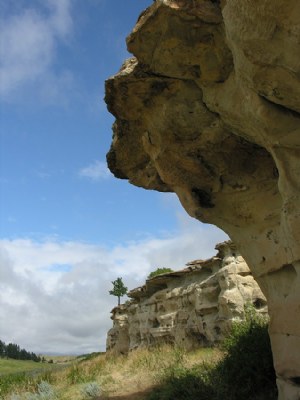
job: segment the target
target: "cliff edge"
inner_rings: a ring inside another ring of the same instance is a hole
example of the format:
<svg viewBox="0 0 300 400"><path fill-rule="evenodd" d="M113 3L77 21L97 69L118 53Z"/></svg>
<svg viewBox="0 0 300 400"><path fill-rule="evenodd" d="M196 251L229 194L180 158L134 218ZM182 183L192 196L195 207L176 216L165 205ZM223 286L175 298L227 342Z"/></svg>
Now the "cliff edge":
<svg viewBox="0 0 300 400"><path fill-rule="evenodd" d="M267 313L266 300L258 285L254 279L247 265L232 242L228 241L217 245L218 253L215 257L205 260L196 260L188 263L185 269L160 275L146 281L146 284L129 292L130 301L112 309L113 328L108 332L106 350L124 354L134 349L166 343L179 345L188 349L220 343L230 331L232 320L243 320L245 316L245 306L252 303L257 312L263 314Z"/></svg>

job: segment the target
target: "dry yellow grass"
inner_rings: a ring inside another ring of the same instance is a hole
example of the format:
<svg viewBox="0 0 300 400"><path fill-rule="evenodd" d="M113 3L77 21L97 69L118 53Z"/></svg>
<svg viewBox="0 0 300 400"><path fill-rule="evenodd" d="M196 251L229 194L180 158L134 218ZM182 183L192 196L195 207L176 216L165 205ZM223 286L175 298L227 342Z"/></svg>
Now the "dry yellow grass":
<svg viewBox="0 0 300 400"><path fill-rule="evenodd" d="M102 390L101 399L122 400L144 400L147 393L157 384L164 371L177 365L190 367L200 362L213 361L219 359L221 353L215 349L199 349L191 352L187 352L181 349L171 347L166 345L151 350L143 349L134 351L127 356L117 356L108 353L100 355L89 360L83 361L74 360L72 364L64 370L51 372L47 379L55 388L59 400L83 400L82 389L88 382L94 382L98 383ZM22 393L22 388L14 392ZM6 396L4 400L9 400L10 396Z"/></svg>

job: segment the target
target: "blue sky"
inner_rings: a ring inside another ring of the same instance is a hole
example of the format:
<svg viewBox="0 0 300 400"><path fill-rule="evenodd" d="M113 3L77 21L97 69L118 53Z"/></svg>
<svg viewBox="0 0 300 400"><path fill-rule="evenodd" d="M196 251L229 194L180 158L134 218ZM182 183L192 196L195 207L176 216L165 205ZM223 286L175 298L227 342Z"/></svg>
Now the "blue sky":
<svg viewBox="0 0 300 400"><path fill-rule="evenodd" d="M109 313L116 300L108 294L112 280L121 275L129 288L142 284L148 273L158 266L181 267L191 259L208 257L213 254L214 245L227 237L215 228L197 223L185 214L174 195L143 190L113 177L107 168L105 158L110 145L113 118L107 111L103 100L105 79L117 72L122 63L129 55L126 50L125 39L140 14L153 1L147 0L0 0L0 107L0 156L0 199L1 203L0 252L0 340L16 342L32 351L40 352L79 353L104 349L106 332L111 325Z"/></svg>

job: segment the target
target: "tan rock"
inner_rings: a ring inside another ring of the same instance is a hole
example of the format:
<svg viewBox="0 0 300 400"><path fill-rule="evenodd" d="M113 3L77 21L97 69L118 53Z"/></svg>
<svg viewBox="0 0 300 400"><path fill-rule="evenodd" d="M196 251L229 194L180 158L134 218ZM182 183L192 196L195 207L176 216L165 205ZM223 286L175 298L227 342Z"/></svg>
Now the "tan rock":
<svg viewBox="0 0 300 400"><path fill-rule="evenodd" d="M115 352L119 354L125 354L128 352L129 340L130 342L129 336L127 308L123 305L119 306L114 308L112 312L114 316L114 320L117 321L117 324L114 324L113 328L110 329L107 335L107 339L106 348L112 348L113 346Z"/></svg>
<svg viewBox="0 0 300 400"><path fill-rule="evenodd" d="M136 56L125 63L120 73L106 82L106 98L109 109L116 117L112 147L108 155L109 167L117 177L128 179L133 184L149 189L175 192L188 213L201 221L215 224L228 233L239 249L267 297L270 315L270 334L281 400L299 400L300 394L300 306L300 63L300 0L262 0L258 2L247 0L214 1L204 0L158 0L143 13L127 41L129 50ZM224 291L223 306L226 310L228 287Z"/></svg>
<svg viewBox="0 0 300 400"><path fill-rule="evenodd" d="M188 264L188 267L182 270L158 276L146 281L145 285L129 292L130 301L112 310L113 327L107 334L107 350L119 353L125 353L140 347L147 347L160 343L169 343L180 344L188 349L199 346L212 344L220 342L229 331L232 321L244 319L244 309L246 304L254 304L258 313L267 314L266 300L249 269L233 243L226 242L218 246L219 251L217 257L204 261L194 261ZM242 264L244 268L237 268Z"/></svg>

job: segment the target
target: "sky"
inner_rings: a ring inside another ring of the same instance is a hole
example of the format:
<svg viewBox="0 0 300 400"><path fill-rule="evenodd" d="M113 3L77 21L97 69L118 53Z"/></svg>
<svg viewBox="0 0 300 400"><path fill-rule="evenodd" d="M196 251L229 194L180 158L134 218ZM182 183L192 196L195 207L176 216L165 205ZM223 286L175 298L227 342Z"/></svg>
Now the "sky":
<svg viewBox="0 0 300 400"><path fill-rule="evenodd" d="M215 254L214 245L228 238L225 233L210 225L205 225L187 216L174 194L165 194L134 187L125 180L116 180L107 168L106 157L111 142L113 117L107 112L104 99L104 80L116 73L125 59L131 56L126 49L125 39L133 27L140 13L151 4L150 0L0 0L0 284L0 339L7 343L12 342L39 354L81 354L97 351L104 351L107 331L112 327L110 312L118 300L108 293L116 277L121 277L129 289L142 285L149 273L158 267L183 268L188 261L207 258Z"/></svg>

